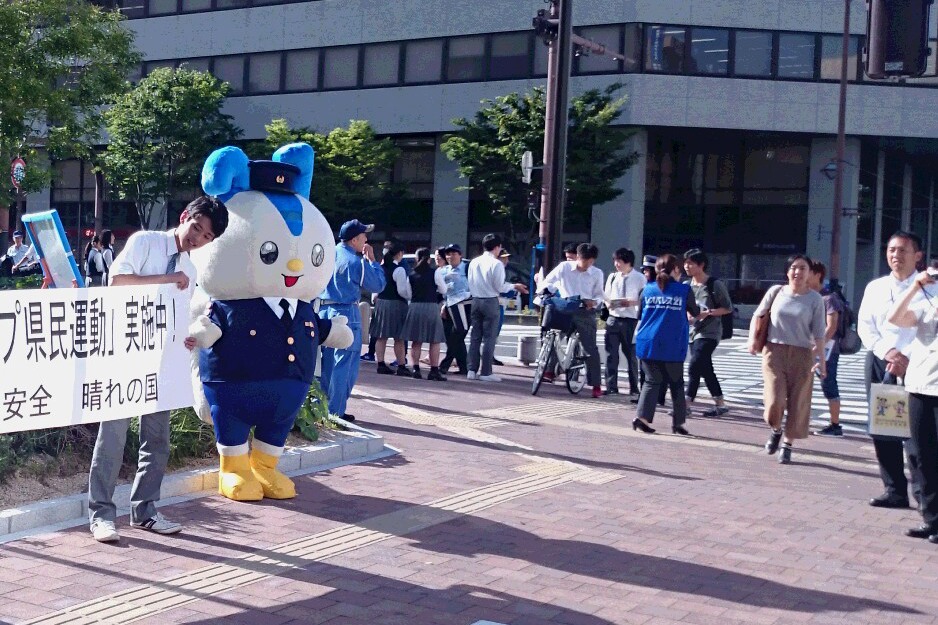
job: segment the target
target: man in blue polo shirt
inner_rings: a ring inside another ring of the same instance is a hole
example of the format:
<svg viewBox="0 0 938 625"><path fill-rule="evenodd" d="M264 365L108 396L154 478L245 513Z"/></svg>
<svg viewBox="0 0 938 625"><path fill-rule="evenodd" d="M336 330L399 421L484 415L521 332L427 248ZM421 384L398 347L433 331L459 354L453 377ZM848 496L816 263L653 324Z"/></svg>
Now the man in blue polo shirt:
<svg viewBox="0 0 938 625"><path fill-rule="evenodd" d="M367 234L373 231L374 224L365 225L356 219L344 223L339 232L340 241L336 248L336 263L333 277L321 295L322 305L318 316L323 319L331 319L340 315L348 317L348 326L353 334L353 343L344 350L323 348L320 384L323 390L329 397L329 409L331 413L353 422L355 417L346 412L347 401L358 377L362 343L361 328L361 317L358 306L362 291L379 292L386 287L386 278L380 263L376 261L371 247L367 242Z"/></svg>

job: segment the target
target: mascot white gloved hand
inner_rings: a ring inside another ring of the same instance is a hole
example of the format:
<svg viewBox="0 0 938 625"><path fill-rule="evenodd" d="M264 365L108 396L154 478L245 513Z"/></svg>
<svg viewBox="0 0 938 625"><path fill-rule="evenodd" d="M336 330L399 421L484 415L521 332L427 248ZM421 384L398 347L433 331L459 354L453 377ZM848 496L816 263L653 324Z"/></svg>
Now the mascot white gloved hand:
<svg viewBox="0 0 938 625"><path fill-rule="evenodd" d="M193 298L191 332L201 348L193 365L197 411L213 421L220 455L219 493L233 500L285 499L296 496L293 482L276 469L286 439L313 380L316 358L321 345L345 348L353 342L351 332L340 320L319 320L311 303L325 287L334 270L335 246L332 230L320 211L308 200L312 180L314 153L310 145L299 143L281 147L270 161L250 161L240 149L228 146L211 153L202 171L202 189L226 203L230 223L223 236L191 257L198 270L201 299ZM250 450L247 441L253 428L253 444Z"/></svg>

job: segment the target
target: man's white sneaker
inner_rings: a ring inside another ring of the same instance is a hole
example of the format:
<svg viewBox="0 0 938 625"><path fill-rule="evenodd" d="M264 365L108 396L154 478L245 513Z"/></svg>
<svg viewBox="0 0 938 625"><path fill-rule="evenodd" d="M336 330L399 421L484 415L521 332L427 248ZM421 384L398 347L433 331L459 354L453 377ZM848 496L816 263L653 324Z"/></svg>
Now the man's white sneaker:
<svg viewBox="0 0 938 625"><path fill-rule="evenodd" d="M477 379L481 381L492 382L499 382L503 380L500 376L493 374L488 375L479 375Z"/></svg>
<svg viewBox="0 0 938 625"><path fill-rule="evenodd" d="M95 540L102 543L117 542L120 538L115 526L114 522L98 519L91 524L90 530Z"/></svg>
<svg viewBox="0 0 938 625"><path fill-rule="evenodd" d="M161 513L157 512L154 516L140 523L135 522L131 522L132 526L159 534L165 535L178 533L182 529L182 525L168 520L163 517Z"/></svg>
<svg viewBox="0 0 938 625"><path fill-rule="evenodd" d="M478 380L479 378L478 372L470 371L467 374L467 379L470 380Z"/></svg>

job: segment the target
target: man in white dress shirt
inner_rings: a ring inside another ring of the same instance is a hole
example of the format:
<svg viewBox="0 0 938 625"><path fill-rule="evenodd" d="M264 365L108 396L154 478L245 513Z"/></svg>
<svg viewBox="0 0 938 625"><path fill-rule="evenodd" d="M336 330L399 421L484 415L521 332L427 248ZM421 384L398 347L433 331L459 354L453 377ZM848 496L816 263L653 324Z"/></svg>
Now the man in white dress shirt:
<svg viewBox="0 0 938 625"><path fill-rule="evenodd" d="M635 353L634 334L638 320L638 307L641 292L646 283L645 275L634 268L635 256L633 251L626 248L621 248L614 251L613 259L616 270L608 276L604 291L609 314L606 324L605 344L606 358L605 378L606 386L605 394L619 393L618 380L619 352L620 348L626 359L630 395L638 395L639 366Z"/></svg>
<svg viewBox="0 0 938 625"><path fill-rule="evenodd" d="M228 223L227 207L217 198L202 196L189 204L180 216L179 226L169 231L139 231L129 238L123 250L115 259L110 271L110 286L164 284L173 284L191 294L196 284L196 270L189 257L189 252L210 243L224 232ZM181 531L181 525L166 519L155 508L160 496L160 489L170 451L170 411L140 416L140 445L137 471L131 493L131 526L161 534L173 534ZM115 525L116 513L113 495L122 461L129 419L100 422L89 473L89 516L91 533L98 542L113 542L120 539ZM190 337L185 340L186 348L193 349L196 340Z"/></svg>
<svg viewBox="0 0 938 625"><path fill-rule="evenodd" d="M558 290L561 297L568 298L579 296L586 306L573 314L573 326L578 331L581 343L587 354L587 382L593 388L592 397L597 398L602 396L601 379L601 367L596 338L597 330L597 313L604 300L603 281L603 272L594 265L598 256L598 247L590 243L581 243L577 249L577 260L561 262L548 274L540 285L540 288Z"/></svg>
<svg viewBox="0 0 938 625"><path fill-rule="evenodd" d="M483 239L484 253L471 261L468 270L469 289L473 301L471 313L471 334L468 358L468 379L497 382L502 379L492 373L492 367L498 334L499 316L499 294L514 289L527 294L529 289L522 284L510 284L505 281L505 267L498 257L502 247L501 238L495 234L487 234Z"/></svg>
<svg viewBox="0 0 938 625"><path fill-rule="evenodd" d="M917 264L922 260L921 241L916 235L900 231L892 235L887 243L886 256L891 273L872 281L866 286L858 315L857 331L868 350L866 365L866 383L896 383L898 378L904 378L909 361L908 354L916 333L916 328L900 328L886 321L887 313L906 290L914 286ZM885 493L869 501L871 506L889 508L905 508L909 507L908 482L904 470L903 441L872 437ZM918 501L921 487L918 472L918 456L914 449L906 445L913 497Z"/></svg>

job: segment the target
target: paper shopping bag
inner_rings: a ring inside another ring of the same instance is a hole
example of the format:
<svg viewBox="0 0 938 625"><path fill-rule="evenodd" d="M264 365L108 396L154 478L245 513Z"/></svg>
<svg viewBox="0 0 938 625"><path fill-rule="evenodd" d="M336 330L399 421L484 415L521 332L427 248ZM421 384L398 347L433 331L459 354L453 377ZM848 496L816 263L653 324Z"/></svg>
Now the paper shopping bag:
<svg viewBox="0 0 938 625"><path fill-rule="evenodd" d="M906 439L910 437L909 406L909 394L903 387L889 384L872 384L870 388L869 415L868 430L870 435L882 437Z"/></svg>

